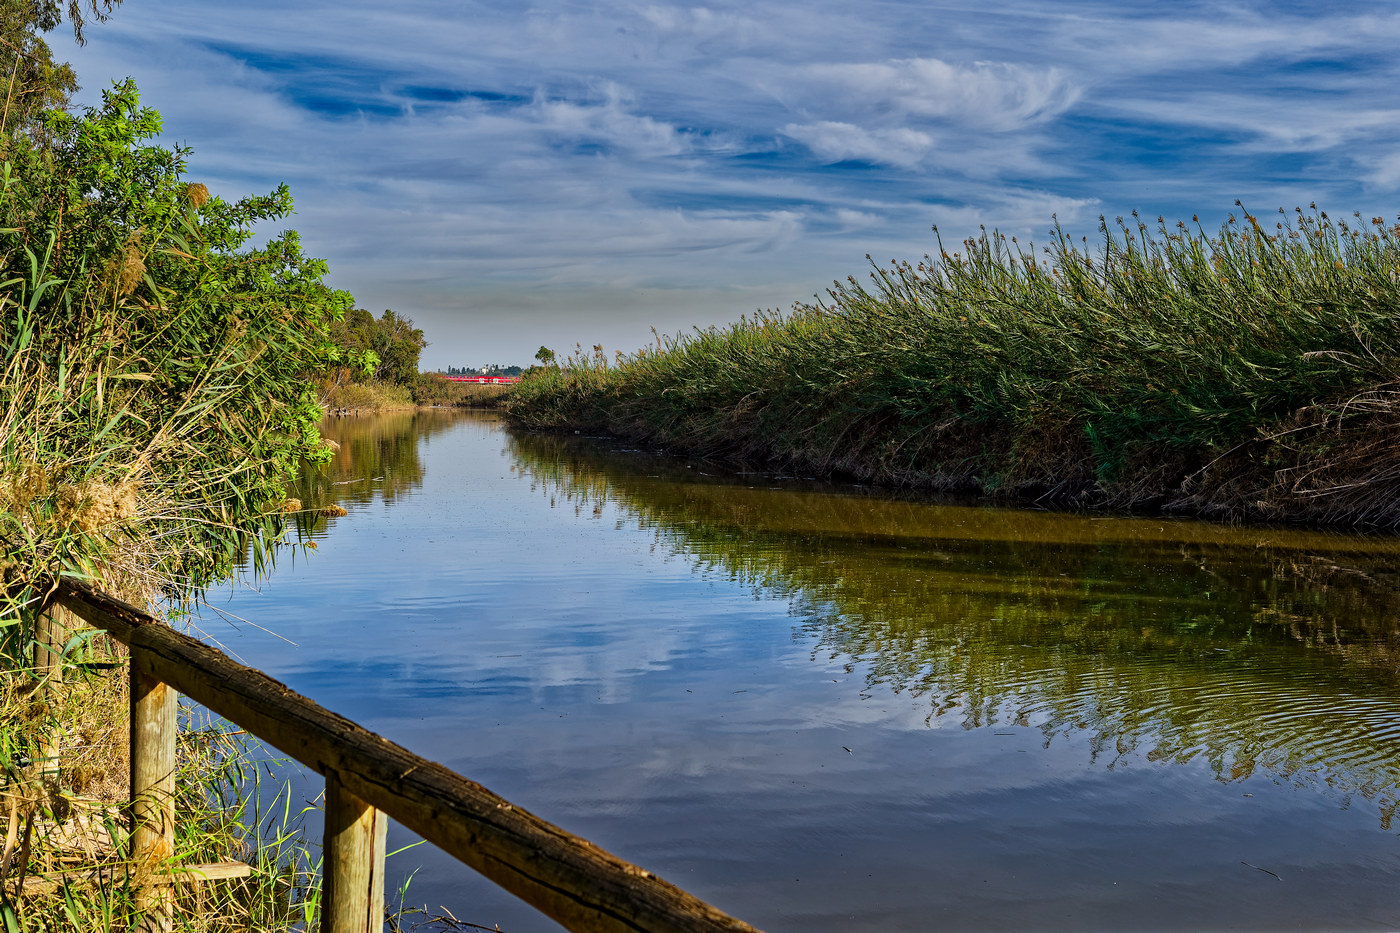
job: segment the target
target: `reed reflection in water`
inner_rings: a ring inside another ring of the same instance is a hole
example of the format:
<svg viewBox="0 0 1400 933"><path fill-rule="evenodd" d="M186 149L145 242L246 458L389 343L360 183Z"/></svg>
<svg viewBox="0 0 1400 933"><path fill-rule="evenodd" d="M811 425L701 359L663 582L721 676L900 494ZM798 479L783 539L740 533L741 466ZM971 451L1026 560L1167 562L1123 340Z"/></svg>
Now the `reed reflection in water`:
<svg viewBox="0 0 1400 933"><path fill-rule="evenodd" d="M1393 827L1397 682L1395 540L1140 519L1103 519L941 504L760 473L728 475L598 439L508 434L490 414L429 413L336 422L345 457L308 477L301 497L314 508L340 502L350 514L307 526L319 549L280 564L258 593L236 590L227 608L297 642L293 648L250 627L218 630L224 644L294 688L767 930L1400 929L1400 827ZM515 933L556 928L519 902L423 846L390 859L391 888L416 869L408 900ZM391 849L412 840L394 827Z"/></svg>
<svg viewBox="0 0 1400 933"><path fill-rule="evenodd" d="M1373 806L1382 827L1390 830L1400 792L1400 543L1396 540L1287 529L1242 528L1148 518L1104 518L894 500L853 489L769 486L768 476L706 477L693 467L556 436L513 436L513 452L540 482L540 492L593 510L609 499L621 505L667 549L733 580L792 600L802 633L819 653L863 671L869 689L881 684L926 699L928 721L949 716L968 729L1012 725L1040 730L1046 744L1076 731L1088 735L1087 752L1110 770L1127 755L1180 764L1201 756L1221 782L1246 779L1258 771Z"/></svg>
<svg viewBox="0 0 1400 933"><path fill-rule="evenodd" d="M335 452L329 464L302 463L294 487L304 509L294 515L299 540L304 541L324 537L337 518L323 510L332 504L348 509L378 501L388 504L420 487L425 476L419 448L433 436L461 422L460 413L447 409L420 409L324 419L320 428L323 439L331 443Z"/></svg>

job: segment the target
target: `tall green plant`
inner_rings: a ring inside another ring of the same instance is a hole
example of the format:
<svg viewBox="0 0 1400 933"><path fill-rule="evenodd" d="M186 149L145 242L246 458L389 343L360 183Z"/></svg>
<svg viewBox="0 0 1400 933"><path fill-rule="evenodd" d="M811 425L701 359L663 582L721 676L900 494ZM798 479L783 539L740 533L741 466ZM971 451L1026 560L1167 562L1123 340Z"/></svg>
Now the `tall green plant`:
<svg viewBox="0 0 1400 933"><path fill-rule="evenodd" d="M84 28L91 21L104 22L120 0L0 0L0 107L0 119L10 144L19 138L27 142L44 139L43 115L50 110L67 106L70 95L78 89L77 77L70 64L54 60L51 48L42 36L60 27L66 17L73 30L75 40L81 45L85 42Z"/></svg>
<svg viewBox="0 0 1400 933"><path fill-rule="evenodd" d="M324 285L325 263L304 256L294 231L250 247L253 224L284 219L293 205L285 185L268 195L227 202L185 179L185 150L151 144L162 127L158 113L140 105L135 86L126 81L105 93L102 105L77 115L53 111L46 120L51 143L41 148L16 146L0 172L0 557L4 565L2 623L13 627L42 597L42 582L62 573L85 576L140 597L156 589L181 597L229 570L251 541L256 562L265 558L263 543L280 532L285 483L302 457L322 458L313 381L341 355L328 338L330 325L353 304L350 296Z"/></svg>
<svg viewBox="0 0 1400 933"><path fill-rule="evenodd" d="M1042 250L988 231L919 261L876 266L867 281L839 281L821 301L656 343L611 367L579 354L565 368L536 370L511 394L507 415L523 424L610 430L708 455L774 460L811 471L838 471L880 481L950 488L1020 488L1053 498L1099 502L1184 501L1194 508L1400 523L1400 446L1389 441L1400 413L1394 390L1400 371L1400 226L1377 217L1353 223L1298 209L1268 223L1242 210L1218 232L1139 220L1102 222L1097 247L1056 227Z"/></svg>
<svg viewBox="0 0 1400 933"><path fill-rule="evenodd" d="M427 342L421 329L414 327L412 319L387 309L378 320L367 310L354 308L332 327L332 340L346 350L347 358L364 362L360 381L371 379L393 385L410 386L417 380L419 357Z"/></svg>

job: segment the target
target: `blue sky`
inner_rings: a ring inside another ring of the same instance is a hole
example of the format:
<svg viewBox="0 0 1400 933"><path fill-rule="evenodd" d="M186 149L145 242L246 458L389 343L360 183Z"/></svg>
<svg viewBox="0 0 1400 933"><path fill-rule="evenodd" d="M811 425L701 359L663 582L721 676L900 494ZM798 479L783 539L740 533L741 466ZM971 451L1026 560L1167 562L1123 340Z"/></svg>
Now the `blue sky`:
<svg viewBox="0 0 1400 933"><path fill-rule="evenodd" d="M731 321L758 308L786 308L877 259L916 258L933 249L932 224L954 241L986 227L1042 239L1055 214L1073 232L1091 236L1100 213L1222 222L1237 197L1256 212L1316 202L1332 212L1395 216L1400 201L1400 9L1391 3L1017 2L629 2L309 2L129 0L78 49L59 32L53 44L77 66L89 104L111 80L134 77L147 103L164 113L168 140L193 147L189 176L230 199L290 183L307 252L329 260L332 281L376 313L390 307L413 318L429 337L424 367L529 362L541 343L563 352L577 343L631 351L664 333Z"/></svg>

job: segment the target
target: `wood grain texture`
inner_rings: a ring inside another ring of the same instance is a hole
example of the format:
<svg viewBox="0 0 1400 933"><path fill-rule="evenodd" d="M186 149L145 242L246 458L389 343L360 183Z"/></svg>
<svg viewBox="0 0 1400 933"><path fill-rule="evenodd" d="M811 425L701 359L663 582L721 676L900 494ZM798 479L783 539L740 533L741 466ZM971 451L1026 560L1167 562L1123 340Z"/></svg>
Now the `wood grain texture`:
<svg viewBox="0 0 1400 933"><path fill-rule="evenodd" d="M345 789L336 772L326 774L323 881L321 933L380 933L384 925L384 841L388 821L384 813L361 800Z"/></svg>
<svg viewBox="0 0 1400 933"><path fill-rule="evenodd" d="M31 658L34 678L49 692L59 689L64 681L63 650L77 622L68 610L54 602L36 619ZM63 730L53 725L40 736L34 753L44 775L53 776L58 774L63 753L62 740Z"/></svg>
<svg viewBox="0 0 1400 933"><path fill-rule="evenodd" d="M23 881L23 894L53 893L66 885L96 884L116 888L128 878L125 865L87 867L51 872L27 878ZM154 884L170 884L199 883L248 877L252 874L252 866L240 861L224 862L190 865L154 876L151 880Z"/></svg>
<svg viewBox="0 0 1400 933"><path fill-rule="evenodd" d="M135 874L141 882L137 890L136 906L147 915L142 930L170 930L172 921L172 900L169 888L151 882L173 854L176 745L178 731L176 690L150 670L151 665L140 660L146 649L134 645L131 650L130 691L131 860Z"/></svg>
<svg viewBox="0 0 1400 933"><path fill-rule="evenodd" d="M63 581L59 596L76 614L133 647L133 667L172 686L323 775L333 770L349 793L382 811L568 928L579 933L650 931L654 933L737 933L755 929L665 881L533 815L437 763L426 760L307 699L260 672L236 663L215 649L175 631L132 606L73 581Z"/></svg>
<svg viewBox="0 0 1400 933"><path fill-rule="evenodd" d="M32 664L35 677L56 683L63 681L62 653L73 628L73 621L68 610L62 606L54 604L45 612L38 616L36 620L32 653Z"/></svg>

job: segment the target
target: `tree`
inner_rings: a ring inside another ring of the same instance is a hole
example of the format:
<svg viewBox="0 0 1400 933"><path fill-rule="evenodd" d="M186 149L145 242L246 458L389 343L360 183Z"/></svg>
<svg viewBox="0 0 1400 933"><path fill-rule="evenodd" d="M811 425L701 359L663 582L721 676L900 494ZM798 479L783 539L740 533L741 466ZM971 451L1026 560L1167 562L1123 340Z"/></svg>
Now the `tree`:
<svg viewBox="0 0 1400 933"><path fill-rule="evenodd" d="M411 319L387 309L377 323L376 342L373 348L381 359L374 376L381 381L401 385L412 385L417 379L420 354L427 344L422 330L414 327Z"/></svg>
<svg viewBox="0 0 1400 933"><path fill-rule="evenodd" d="M334 326L331 339L345 349L348 359L372 359L371 364L356 381L372 380L399 385L412 385L417 379L420 353L428 344L421 329L415 328L411 319L387 309L378 320L367 310L356 308L346 314L345 319Z"/></svg>
<svg viewBox="0 0 1400 933"><path fill-rule="evenodd" d="M0 70L5 94L4 127L9 143L18 131L23 137L44 136L44 128L40 117L44 112L66 106L70 97L79 87L74 71L67 63L55 62L49 44L40 36L55 29L67 18L80 45L85 42L83 30L88 21L104 22L121 0L68 0L66 5L56 0L0 0Z"/></svg>
<svg viewBox="0 0 1400 933"><path fill-rule="evenodd" d="M547 347L542 345L536 353L534 358L539 361L543 366L549 366L554 364L556 357L556 353Z"/></svg>

